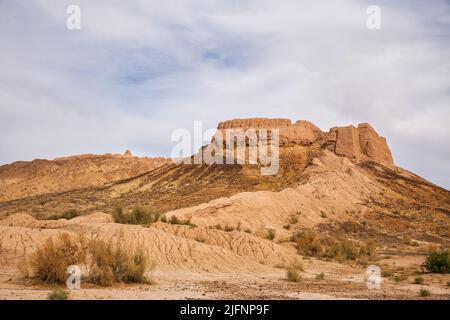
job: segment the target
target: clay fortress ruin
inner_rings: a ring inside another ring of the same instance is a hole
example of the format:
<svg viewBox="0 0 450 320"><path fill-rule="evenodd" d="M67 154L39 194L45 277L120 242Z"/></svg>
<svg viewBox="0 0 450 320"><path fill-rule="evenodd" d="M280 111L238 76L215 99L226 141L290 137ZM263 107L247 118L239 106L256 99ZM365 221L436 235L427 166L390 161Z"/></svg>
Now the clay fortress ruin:
<svg viewBox="0 0 450 320"><path fill-rule="evenodd" d="M323 147L341 156L355 159L359 161L364 160L372 160L390 166L394 164L390 149L385 138L379 135L372 126L367 123L361 123L356 127L352 125L340 127L333 127L328 132L324 132L315 125L309 121L301 120L292 123L290 119L247 118L245 119L235 119L226 121L219 123L217 130L225 141L227 136L226 131L229 130L233 131L240 130L245 132L252 128L258 134L260 129L269 131L273 129L277 130L279 135L278 138L279 147L287 147L296 145L309 146L315 143L319 143ZM210 145L203 147L203 150L207 150L214 144L214 136Z"/></svg>

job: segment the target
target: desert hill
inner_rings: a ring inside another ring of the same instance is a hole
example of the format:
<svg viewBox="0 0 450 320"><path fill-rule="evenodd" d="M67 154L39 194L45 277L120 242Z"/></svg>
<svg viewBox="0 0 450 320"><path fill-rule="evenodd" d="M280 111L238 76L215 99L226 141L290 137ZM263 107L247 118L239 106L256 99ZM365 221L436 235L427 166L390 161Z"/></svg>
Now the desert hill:
<svg viewBox="0 0 450 320"><path fill-rule="evenodd" d="M144 248L156 266L157 274L170 283L187 280L176 278L181 276L190 278L189 290L207 289L216 294L210 297L234 298L237 292L250 290L246 298L259 297L296 298L296 287L280 282L284 266L300 262L305 265L303 289L314 294L331 294L317 297L410 298L415 295L416 287L405 284L400 289L394 280L387 280L383 291L367 291L364 282L364 262L309 258L299 249L303 241L311 241L314 250L323 250L325 236L336 245L342 245L341 241L360 243L363 251L374 245L378 254L376 262L410 276L418 271L430 247L448 247L450 243L450 192L406 170L396 166L386 140L368 124L333 128L325 133L308 121L292 122L286 119L237 119L219 123L218 131L230 128L275 128L280 130L280 168L275 176L260 175L260 166L251 164L185 164L163 163L147 170L150 161L144 159L136 171L125 171L128 176L109 180L106 176L95 184L84 184L73 190L74 180L65 175L68 187L63 183L56 192L22 194L21 198L0 201L0 240L6 253L5 269L8 275L19 277L13 266L27 258L48 238L55 238L62 233L68 233L75 238L81 235L90 238L124 243L128 246ZM115 224L111 215L120 207L127 213L138 204L166 218L147 225ZM449 298L445 277L430 277L426 279L436 294L445 299ZM47 216L61 213L74 208L83 215L72 219L46 220ZM328 280L321 286L313 282L318 272L326 272ZM124 158L120 165L122 171L140 158ZM222 279L224 285L218 285L217 279ZM41 174L39 179L44 180L47 174ZM261 293L267 285L267 293Z"/></svg>
<svg viewBox="0 0 450 320"><path fill-rule="evenodd" d="M44 194L72 190L92 186L99 186L106 183L136 176L149 171L170 161L168 159L160 158L134 157L128 149L123 155L115 154L96 155L92 154L88 154L59 158L52 160L43 160L39 159L28 162L24 161L15 162L11 164L0 166L0 201L10 200L20 198Z"/></svg>

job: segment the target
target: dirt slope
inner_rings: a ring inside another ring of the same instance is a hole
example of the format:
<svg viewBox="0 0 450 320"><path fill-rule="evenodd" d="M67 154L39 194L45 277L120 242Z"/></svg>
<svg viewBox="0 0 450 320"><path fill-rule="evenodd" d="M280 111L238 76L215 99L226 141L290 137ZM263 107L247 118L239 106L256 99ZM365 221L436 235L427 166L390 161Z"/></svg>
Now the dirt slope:
<svg viewBox="0 0 450 320"><path fill-rule="evenodd" d="M21 161L15 162L11 164L0 166L0 201L4 201L8 200L76 189L92 186L100 186L106 183L136 176L149 171L170 161L164 158L133 157L129 151L122 155L115 154L97 155L87 154L83 155L60 158L53 160L34 160L29 162Z"/></svg>

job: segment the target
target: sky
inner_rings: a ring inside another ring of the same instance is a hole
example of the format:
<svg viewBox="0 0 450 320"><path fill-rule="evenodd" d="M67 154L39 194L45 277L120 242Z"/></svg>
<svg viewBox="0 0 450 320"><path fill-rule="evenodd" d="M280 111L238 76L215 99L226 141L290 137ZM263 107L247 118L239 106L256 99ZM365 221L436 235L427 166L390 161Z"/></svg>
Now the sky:
<svg viewBox="0 0 450 320"><path fill-rule="evenodd" d="M176 142L171 141L171 133L180 127L193 131L194 121L202 121L204 129L215 128L218 122L229 119L251 117L269 117L311 121L325 131L332 127L369 122L388 142L396 164L448 189L450 182L450 2L438 0L380 1L349 0L345 1L193 0L141 1L97 0L71 1L25 0L0 0L0 164L39 158L50 159L61 156L85 153L122 153L127 149L140 156L169 156ZM81 11L81 30L69 30L66 26L68 5L78 5ZM381 29L368 29L366 23L369 16L366 11L369 5L379 5L381 16Z"/></svg>

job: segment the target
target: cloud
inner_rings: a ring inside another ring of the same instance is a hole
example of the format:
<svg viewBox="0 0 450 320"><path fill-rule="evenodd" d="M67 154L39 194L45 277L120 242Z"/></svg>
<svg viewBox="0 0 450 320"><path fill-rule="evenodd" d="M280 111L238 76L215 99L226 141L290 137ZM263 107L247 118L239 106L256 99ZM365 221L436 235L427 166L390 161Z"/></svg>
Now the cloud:
<svg viewBox="0 0 450 320"><path fill-rule="evenodd" d="M0 163L36 158L50 158L62 155L90 152L121 152L128 148L141 155L169 155L174 143L170 141L170 132L179 127L192 129L194 120L202 120L205 127L213 127L221 120L239 117L281 117L310 120L325 130L333 126L369 122L387 138L398 164L448 188L450 184L450 128L447 124L450 114L450 33L450 4L446 1L435 1L431 7L427 1L380 1L382 30L367 30L366 25L368 1L192 1L59 1L55 4L43 0L33 1L0 2L1 36L0 65ZM66 30L66 6L78 3L82 14L82 28L79 32Z"/></svg>

